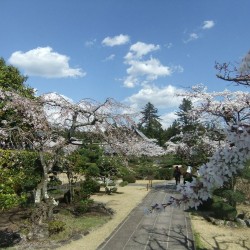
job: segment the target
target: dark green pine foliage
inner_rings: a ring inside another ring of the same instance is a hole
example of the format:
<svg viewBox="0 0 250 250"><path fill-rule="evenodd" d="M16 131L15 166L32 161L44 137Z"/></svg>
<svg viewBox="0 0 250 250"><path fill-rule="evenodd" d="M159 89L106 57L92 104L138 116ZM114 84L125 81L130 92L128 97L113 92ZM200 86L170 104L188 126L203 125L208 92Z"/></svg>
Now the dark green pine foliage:
<svg viewBox="0 0 250 250"><path fill-rule="evenodd" d="M141 112L143 116L142 117L139 124L138 125L139 130L140 130L149 138L153 138L157 140L159 145L162 146L163 146L165 142L164 137L164 131L160 122L160 117L159 117L157 108L155 108L153 104L149 102L145 105L145 106Z"/></svg>
<svg viewBox="0 0 250 250"><path fill-rule="evenodd" d="M173 131L178 133L171 140L174 142L180 142L185 143L189 148L184 150L180 147L177 151L177 156L181 159L183 165L190 165L194 167L197 167L206 162L207 162L208 156L210 156L210 148L204 143L202 139L207 132L206 128L200 123L198 117L192 116L189 113L193 107L191 100L184 98L182 102L179 107L179 111L175 113L179 116L175 122L175 131Z"/></svg>
<svg viewBox="0 0 250 250"><path fill-rule="evenodd" d="M182 131L183 133L192 131L196 130L199 125L198 119L196 117L192 117L188 115L188 112L192 110L193 107L192 102L191 100L187 99L184 98L182 102L179 107L179 111L177 112L176 113L178 117L177 121L179 122L182 128Z"/></svg>
<svg viewBox="0 0 250 250"><path fill-rule="evenodd" d="M180 125L178 121L177 120L173 120L175 121L165 130L165 135L166 141L170 140L174 142L178 141L178 137L175 136L179 134L180 134L181 130L180 129Z"/></svg>

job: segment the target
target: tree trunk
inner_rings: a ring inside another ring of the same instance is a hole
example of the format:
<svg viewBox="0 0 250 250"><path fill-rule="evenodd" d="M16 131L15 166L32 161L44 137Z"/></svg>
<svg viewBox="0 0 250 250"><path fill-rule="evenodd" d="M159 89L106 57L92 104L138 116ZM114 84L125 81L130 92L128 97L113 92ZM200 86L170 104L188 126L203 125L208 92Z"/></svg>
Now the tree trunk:
<svg viewBox="0 0 250 250"><path fill-rule="evenodd" d="M44 153L40 151L39 153L40 159L43 169L43 176L41 181L37 186L35 193L35 207L32 213L31 218L32 223L37 224L35 225L41 224L45 221L52 218L53 214L53 210L58 204L54 199L54 198L49 197L47 189L48 181L48 170L51 168L46 163L44 159Z"/></svg>

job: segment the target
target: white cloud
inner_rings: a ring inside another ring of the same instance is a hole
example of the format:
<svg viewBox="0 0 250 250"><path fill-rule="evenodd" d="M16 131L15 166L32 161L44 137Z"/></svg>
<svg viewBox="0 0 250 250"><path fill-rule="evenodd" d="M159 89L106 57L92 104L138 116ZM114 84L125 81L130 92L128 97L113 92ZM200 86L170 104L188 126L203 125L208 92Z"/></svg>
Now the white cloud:
<svg viewBox="0 0 250 250"><path fill-rule="evenodd" d="M159 108L167 109L168 108L174 108L179 106L183 97L179 97L175 95L183 91L171 85L170 85L160 88L156 86L145 85L138 93L134 94L126 99L125 101L130 104L133 108L137 109L137 110L144 106L147 102L151 102L154 105Z"/></svg>
<svg viewBox="0 0 250 250"><path fill-rule="evenodd" d="M172 123L179 117L176 114L176 112L168 112L170 113L165 113L165 114L160 116L161 120L162 127L166 129L172 125Z"/></svg>
<svg viewBox="0 0 250 250"><path fill-rule="evenodd" d="M137 85L142 84L140 85L146 84L150 81L156 80L159 77L163 77L168 76L172 74L172 70L170 67L162 65L158 59L150 57L148 60L144 58L151 52L159 50L161 46L152 44L147 44L142 42L138 42L130 46L129 51L124 58L125 59L124 63L128 65L127 72L127 76L124 81L124 86L131 88Z"/></svg>
<svg viewBox="0 0 250 250"><path fill-rule="evenodd" d="M86 48L87 47L91 47L95 45L93 44L95 44L97 40L95 39L87 41L85 43Z"/></svg>
<svg viewBox="0 0 250 250"><path fill-rule="evenodd" d="M203 24L202 29L212 29L210 28L214 27L215 23L213 20L206 20L208 21L204 21Z"/></svg>
<svg viewBox="0 0 250 250"><path fill-rule="evenodd" d="M151 52L155 51L160 49L160 45L148 44L142 42L138 42L132 45L131 44L130 50L125 57L126 60L139 59Z"/></svg>
<svg viewBox="0 0 250 250"><path fill-rule="evenodd" d="M83 69L77 68L70 68L69 63L70 57L66 56L53 51L52 47L39 47L26 52L18 51L14 52L9 59L9 63L25 71L25 74L30 75L51 78L75 77L82 77L87 74L81 70Z"/></svg>
<svg viewBox="0 0 250 250"><path fill-rule="evenodd" d="M128 75L125 79L124 82L124 86L128 88L133 88L137 85L139 84L139 79L136 77L132 75Z"/></svg>
<svg viewBox="0 0 250 250"><path fill-rule="evenodd" d="M107 37L103 39L102 44L105 46L109 46L111 47L121 45L128 43L130 39L128 35L126 35L120 34L120 35L113 37Z"/></svg>
<svg viewBox="0 0 250 250"><path fill-rule="evenodd" d="M198 39L199 37L199 35L198 34L193 32L194 33L190 33L188 39L183 42L186 43L187 43Z"/></svg>
<svg viewBox="0 0 250 250"><path fill-rule="evenodd" d="M154 58L150 58L149 60L145 61L131 61L128 63L130 66L127 70L128 76L131 83L131 80L135 81L134 82L134 87L138 81L138 77L144 77L146 81L149 81L156 80L158 77L171 75L172 71L171 70L168 66L163 66L158 60Z"/></svg>
<svg viewBox="0 0 250 250"><path fill-rule="evenodd" d="M164 48L165 46L168 50L169 49L173 47L173 44L171 42L164 45Z"/></svg>
<svg viewBox="0 0 250 250"><path fill-rule="evenodd" d="M176 118L175 111L172 110L177 110L182 101L183 97L178 97L177 94L183 92L183 90L170 85L160 88L156 86L145 85L141 90L129 97L124 100L129 105L136 111L141 111L144 106L149 102L151 103L158 109L159 113L164 113L160 115L161 123L164 128L168 128L173 122Z"/></svg>
<svg viewBox="0 0 250 250"><path fill-rule="evenodd" d="M103 60L105 61L110 61L114 59L115 58L115 54L112 54L110 55Z"/></svg>
<svg viewBox="0 0 250 250"><path fill-rule="evenodd" d="M172 67L173 72L183 73L184 72L184 68L180 65L176 65Z"/></svg>
<svg viewBox="0 0 250 250"><path fill-rule="evenodd" d="M210 29L214 27L215 23L213 20L207 20L203 22L202 26L195 30L198 32L195 32L189 33L188 37L185 41L184 39L184 43L188 43L192 41L196 40L202 37L202 32L203 34L202 30L205 30Z"/></svg>
<svg viewBox="0 0 250 250"><path fill-rule="evenodd" d="M199 38L198 34L194 33L192 33L189 35L189 39L194 40L198 39Z"/></svg>

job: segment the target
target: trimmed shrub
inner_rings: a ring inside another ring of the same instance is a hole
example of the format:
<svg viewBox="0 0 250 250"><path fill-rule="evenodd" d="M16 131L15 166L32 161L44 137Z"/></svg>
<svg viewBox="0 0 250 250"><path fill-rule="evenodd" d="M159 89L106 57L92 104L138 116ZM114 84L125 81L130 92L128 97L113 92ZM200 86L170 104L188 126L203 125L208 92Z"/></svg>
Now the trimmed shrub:
<svg viewBox="0 0 250 250"><path fill-rule="evenodd" d="M92 179L88 178L90 179L87 179L82 182L81 189L82 192L88 195L91 195L92 194L100 191L100 185L96 180Z"/></svg>
<svg viewBox="0 0 250 250"><path fill-rule="evenodd" d="M91 199L85 199L83 200L82 200L76 204L74 211L77 215L80 215L89 211L90 207L93 205L94 201Z"/></svg>
<svg viewBox="0 0 250 250"><path fill-rule="evenodd" d="M130 174L122 177L123 181L127 181L129 183L135 183L136 181L136 179L134 175Z"/></svg>
<svg viewBox="0 0 250 250"><path fill-rule="evenodd" d="M153 164L147 163L143 163L141 164L140 164L138 168L135 169L135 174L137 179L156 179L156 177L158 173L158 167L154 166Z"/></svg>
<svg viewBox="0 0 250 250"><path fill-rule="evenodd" d="M198 206L198 210L204 211L208 211L211 210L213 202L213 199L209 198L205 201L202 201L202 204Z"/></svg>
<svg viewBox="0 0 250 250"><path fill-rule="evenodd" d="M237 214L237 209L232 206L231 206L227 203L226 203L222 200L217 199L219 200L215 201L214 202L211 207L212 212L214 213L214 217L219 218L217 219L230 220L234 220L236 218Z"/></svg>
<svg viewBox="0 0 250 250"><path fill-rule="evenodd" d="M118 192L117 191L117 187L116 186L112 187L110 187L106 186L105 188L105 192L110 195L112 193Z"/></svg>
<svg viewBox="0 0 250 250"><path fill-rule="evenodd" d="M65 225L67 225L63 222L59 220L52 220L54 221L50 221L48 224L48 227L49 235L52 235L57 234L65 230Z"/></svg>
<svg viewBox="0 0 250 250"><path fill-rule="evenodd" d="M170 168L161 168L158 170L157 179L166 180L171 180L173 177L173 169L172 167Z"/></svg>
<svg viewBox="0 0 250 250"><path fill-rule="evenodd" d="M119 186L123 187L129 184L128 183L127 181L122 181L119 185Z"/></svg>
<svg viewBox="0 0 250 250"><path fill-rule="evenodd" d="M87 178L95 177L99 176L100 172L99 168L95 165L93 164L91 165L87 168L87 169L85 174Z"/></svg>
<svg viewBox="0 0 250 250"><path fill-rule="evenodd" d="M113 181L112 181L108 183L107 186L116 186L116 183Z"/></svg>
<svg viewBox="0 0 250 250"><path fill-rule="evenodd" d="M214 191L214 194L221 197L225 198L231 206L236 207L236 204L245 201L245 194L242 192L237 190L225 189L218 189Z"/></svg>

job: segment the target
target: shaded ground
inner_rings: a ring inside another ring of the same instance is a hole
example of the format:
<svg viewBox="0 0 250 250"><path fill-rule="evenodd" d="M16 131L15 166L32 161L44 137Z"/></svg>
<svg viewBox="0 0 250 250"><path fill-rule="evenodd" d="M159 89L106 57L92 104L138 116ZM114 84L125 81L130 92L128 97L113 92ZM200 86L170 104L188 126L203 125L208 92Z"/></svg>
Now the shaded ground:
<svg viewBox="0 0 250 250"><path fill-rule="evenodd" d="M9 211L5 212L1 212L0 217L0 248L3 247L15 245L21 241L21 236L17 233L24 224L24 222L28 217L29 219L29 214L27 210L25 209L17 208L19 209L13 209Z"/></svg>
<svg viewBox="0 0 250 250"><path fill-rule="evenodd" d="M141 182L141 186L137 187L131 187L127 186L118 188L118 193L111 195L103 195L103 192L93 196L97 203L103 203L107 205L106 207L114 207L116 215L112 216L112 220L108 221L104 226L97 228L108 228L106 232L111 233L114 229L129 213L143 198L148 192L146 188L145 182ZM41 249L50 249L59 247L63 247L64 244L66 249L80 249L77 247L74 248L74 245L79 243L84 239L84 245L92 244L94 243L98 245L106 238L103 236L103 232L98 236L94 235L94 240L91 239L92 235L92 232L98 233L98 230L92 228L90 233L85 231L81 233L75 234L75 233L70 237L65 237L65 240L58 245L54 242L50 243L48 239L38 242L32 241L22 242L22 244L16 245L13 249L37 249L38 247ZM3 239L6 241L6 229L8 229L8 232L15 232L20 230L20 226L25 228L26 221L29 219L29 211L26 209L13 209L12 211L4 212L0 212L0 228L4 233L4 238L0 239L0 244L3 243ZM91 248L91 247L81 248L87 250L96 249L96 247ZM74 223L72 223L72 230L74 230ZM0 248L2 249L4 245L0 245ZM95 216L99 214L95 212ZM91 234L90 240L88 239ZM126 200L127 198L129 202ZM10 237L10 239L14 239Z"/></svg>
<svg viewBox="0 0 250 250"><path fill-rule="evenodd" d="M119 227L123 221L127 218L128 214L138 205L140 204L142 200L148 193L146 185L149 181L138 181L136 184L118 188L118 194L110 195L96 195L91 198L98 202L102 202L111 208L115 210L115 214L112 219L100 227L95 229L86 235L76 235L66 242L64 246L61 245L58 249L63 250L69 249L72 250L95 250L108 239L112 232ZM201 238L206 245L206 249L250 250L249 236L250 232L250 228L231 228L223 226L215 226L198 216L193 216L191 218L194 229L200 233ZM15 231L23 222L28 216L27 210L18 209L7 213L0 213L0 230L7 229ZM49 249L49 245L44 244L41 249ZM31 244L30 247L26 247L25 249L35 249ZM153 180L153 186L157 183ZM146 217L150 217L150 215L146 215ZM152 201L156 203L156 200ZM162 234L158 234L159 237ZM109 249L113 250L117 249Z"/></svg>
<svg viewBox="0 0 250 250"><path fill-rule="evenodd" d="M27 220L25 219L29 218L29 212L27 209L21 208L17 208L9 211L3 212L0 213L0 230L4 230L6 229L10 230L15 231L23 224L23 220Z"/></svg>
<svg viewBox="0 0 250 250"><path fill-rule="evenodd" d="M68 244L73 240L77 240L89 233L89 227L92 230L95 225L100 225L110 220L112 213L112 209L108 209L102 204L96 203L92 205L92 209L88 213L80 214L76 214L73 205L63 204L62 202L55 210L54 219L66 223L65 230L59 234L53 235L49 237L48 226L45 224L40 227L35 228L35 237L28 239L31 229L30 217L31 209L27 208L18 208L10 210L11 211L2 212L0 216L0 248L10 247L14 247L14 249L50 249L60 247L61 245Z"/></svg>

